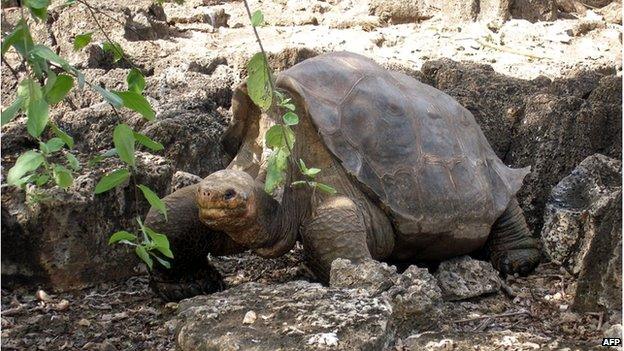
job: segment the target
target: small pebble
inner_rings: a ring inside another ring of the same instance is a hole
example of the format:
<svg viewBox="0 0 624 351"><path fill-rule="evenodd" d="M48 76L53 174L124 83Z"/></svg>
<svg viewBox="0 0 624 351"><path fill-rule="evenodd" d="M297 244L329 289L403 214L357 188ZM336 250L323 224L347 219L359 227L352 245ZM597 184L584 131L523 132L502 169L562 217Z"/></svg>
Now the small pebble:
<svg viewBox="0 0 624 351"><path fill-rule="evenodd" d="M253 311L248 311L245 315L243 320L243 324L252 324L256 321L257 317L256 313Z"/></svg>
<svg viewBox="0 0 624 351"><path fill-rule="evenodd" d="M70 304L68 300L64 299L62 300L54 306L54 309L58 311L64 311L68 309Z"/></svg>
<svg viewBox="0 0 624 351"><path fill-rule="evenodd" d="M43 290L38 290L35 295L35 296L37 300L46 302L51 300L50 296Z"/></svg>
<svg viewBox="0 0 624 351"><path fill-rule="evenodd" d="M86 326L87 327L91 325L91 322L87 319L83 319L85 318L78 320L78 325L82 326Z"/></svg>

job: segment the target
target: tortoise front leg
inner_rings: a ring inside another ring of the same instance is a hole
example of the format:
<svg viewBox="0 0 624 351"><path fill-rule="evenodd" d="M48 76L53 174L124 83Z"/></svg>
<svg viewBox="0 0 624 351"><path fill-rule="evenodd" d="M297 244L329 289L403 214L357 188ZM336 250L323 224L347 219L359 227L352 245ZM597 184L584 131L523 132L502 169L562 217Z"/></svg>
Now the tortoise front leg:
<svg viewBox="0 0 624 351"><path fill-rule="evenodd" d="M340 258L348 259L355 263L372 258L367 246L366 227L357 206L350 198L343 196L335 196L327 199L314 210L310 218L302 227L302 238L307 265L321 282L328 283L331 264L335 259Z"/></svg>
<svg viewBox="0 0 624 351"><path fill-rule="evenodd" d="M493 225L490 235L486 244L486 250L493 266L503 275L512 274L517 273L521 275L526 275L533 271L540 261L542 256L540 248L539 241L532 237L525 220L523 212L518 203L515 197L510 202L508 207L500 217Z"/></svg>
<svg viewBox="0 0 624 351"><path fill-rule="evenodd" d="M176 301L197 295L213 293L224 289L224 284L220 273L207 262L207 255L225 255L245 251L242 247L231 240L226 234L210 230L199 220L196 199L196 195L198 184L182 188L167 196L163 200L167 208L168 216L168 221L156 210L151 208L146 218L145 224L156 231L167 235L174 258L168 260L171 265L170 270L156 263L150 273L150 285L157 295L168 301Z"/></svg>

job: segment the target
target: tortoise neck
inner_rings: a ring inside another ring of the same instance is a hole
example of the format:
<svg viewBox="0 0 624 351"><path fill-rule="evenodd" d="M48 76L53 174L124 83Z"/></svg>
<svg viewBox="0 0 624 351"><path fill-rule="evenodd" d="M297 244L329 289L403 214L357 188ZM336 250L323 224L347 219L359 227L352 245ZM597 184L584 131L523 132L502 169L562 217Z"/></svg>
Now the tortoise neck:
<svg viewBox="0 0 624 351"><path fill-rule="evenodd" d="M298 237L299 227L309 213L310 202L305 199L307 195L305 189L296 189L286 186L283 195L281 203L274 199L261 188L257 195L258 203L258 211L259 224L263 233L257 233L267 239L261 248L254 250L258 255L268 258L278 257L291 250L294 246Z"/></svg>

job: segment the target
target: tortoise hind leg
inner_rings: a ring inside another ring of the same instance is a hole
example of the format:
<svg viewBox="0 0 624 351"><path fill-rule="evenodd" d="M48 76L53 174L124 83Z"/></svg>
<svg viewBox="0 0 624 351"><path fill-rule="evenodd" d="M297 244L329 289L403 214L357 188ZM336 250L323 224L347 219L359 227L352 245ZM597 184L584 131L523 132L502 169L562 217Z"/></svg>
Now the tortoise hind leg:
<svg viewBox="0 0 624 351"><path fill-rule="evenodd" d="M492 228L490 235L486 244L486 250L494 267L503 275L514 274L526 275L533 271L540 261L542 256L538 240L532 237L525 220L524 215L515 197L510 202L507 208L501 216L497 219Z"/></svg>
<svg viewBox="0 0 624 351"><path fill-rule="evenodd" d="M223 233L212 231L199 220L198 211L195 198L198 184L182 188L167 196L163 200L167 208L168 220L152 207L149 212L145 221L146 225L158 232L167 235L174 258L168 260L172 266L169 270L156 262L150 274L150 285L156 294L167 301L175 301L201 294L208 294L225 289L221 274L207 262L207 254L222 255L244 251Z"/></svg>
<svg viewBox="0 0 624 351"><path fill-rule="evenodd" d="M362 217L355 204L350 198L343 196L336 196L327 199L316 208L309 220L302 227L302 239L304 248L306 263L320 281L324 283L329 283L331 264L335 259L340 258L348 259L355 263L372 259L370 252L367 245L366 228Z"/></svg>

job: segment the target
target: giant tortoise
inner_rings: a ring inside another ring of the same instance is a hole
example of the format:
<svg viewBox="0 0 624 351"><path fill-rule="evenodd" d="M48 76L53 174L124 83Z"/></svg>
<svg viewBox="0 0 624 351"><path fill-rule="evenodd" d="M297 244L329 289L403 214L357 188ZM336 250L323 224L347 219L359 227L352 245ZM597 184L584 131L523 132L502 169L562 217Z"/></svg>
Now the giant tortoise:
<svg viewBox="0 0 624 351"><path fill-rule="evenodd" d="M316 180L333 186L338 194L330 195L304 187L285 186L279 201L263 190L265 149L262 135L274 122L254 105L248 96L244 84L235 89L232 102L233 122L224 135L224 148L237 154L228 168L209 175L199 183L178 190L164 199L169 212L169 222L153 209L148 215L147 223L169 236L175 256L172 269L154 271L153 288L170 300L221 289L217 273L207 265L206 255L226 255L250 250L263 257L277 257L291 250L298 240L303 244L306 263L321 281L327 282L332 261L338 257L356 261L375 259L396 262L435 261L479 251L484 252L501 274L528 274L539 263L540 253L537 241L532 238L515 196L530 169L510 169L495 154L472 114L449 95L401 73L387 70L364 56L347 52L334 52L308 59L279 74L276 80L277 88L293 99L302 121L294 128L297 140L291 156L322 169ZM297 168L290 164L287 177L290 182L303 179Z"/></svg>

